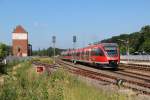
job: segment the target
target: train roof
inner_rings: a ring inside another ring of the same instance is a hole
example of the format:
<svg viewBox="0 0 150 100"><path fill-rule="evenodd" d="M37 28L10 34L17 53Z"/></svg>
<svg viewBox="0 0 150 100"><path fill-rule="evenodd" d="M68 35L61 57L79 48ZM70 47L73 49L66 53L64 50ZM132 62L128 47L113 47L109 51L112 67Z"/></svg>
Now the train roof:
<svg viewBox="0 0 150 100"><path fill-rule="evenodd" d="M93 47L106 46L118 46L117 43L101 43L97 44L89 45L88 47L84 47L87 48Z"/></svg>
<svg viewBox="0 0 150 100"><path fill-rule="evenodd" d="M118 44L116 43L101 43L101 45L106 46L118 46Z"/></svg>
<svg viewBox="0 0 150 100"><path fill-rule="evenodd" d="M84 50L85 50L96 47L110 46L118 46L117 43L100 43L98 44L93 44L83 48L71 49L73 50L69 49L70 50L66 51L67 53L78 52L76 51L81 52Z"/></svg>

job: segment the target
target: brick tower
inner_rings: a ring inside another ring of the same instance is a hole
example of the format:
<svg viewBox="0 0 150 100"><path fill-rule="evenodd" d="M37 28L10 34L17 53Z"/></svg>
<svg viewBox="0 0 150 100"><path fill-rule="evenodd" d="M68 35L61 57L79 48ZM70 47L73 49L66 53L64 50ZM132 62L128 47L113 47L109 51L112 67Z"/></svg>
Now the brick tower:
<svg viewBox="0 0 150 100"><path fill-rule="evenodd" d="M13 46L12 44L13 51L13 55L16 56L21 56L25 57L28 56L28 32L20 25L19 25L13 30L12 35L12 40Z"/></svg>

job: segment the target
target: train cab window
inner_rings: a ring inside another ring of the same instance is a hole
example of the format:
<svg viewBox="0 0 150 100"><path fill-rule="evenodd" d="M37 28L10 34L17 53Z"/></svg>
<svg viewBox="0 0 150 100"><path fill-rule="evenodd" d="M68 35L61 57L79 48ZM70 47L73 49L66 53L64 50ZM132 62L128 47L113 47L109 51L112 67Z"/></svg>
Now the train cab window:
<svg viewBox="0 0 150 100"><path fill-rule="evenodd" d="M104 55L103 51L99 48L97 48L96 51L96 56L104 56Z"/></svg>
<svg viewBox="0 0 150 100"><path fill-rule="evenodd" d="M99 48L94 48L93 50L92 48L91 55L94 56L104 56L104 55L103 51Z"/></svg>
<svg viewBox="0 0 150 100"><path fill-rule="evenodd" d="M106 49L105 50L109 56L115 56L116 55L117 57L117 54L118 56L117 47L113 46L108 46L104 48Z"/></svg>

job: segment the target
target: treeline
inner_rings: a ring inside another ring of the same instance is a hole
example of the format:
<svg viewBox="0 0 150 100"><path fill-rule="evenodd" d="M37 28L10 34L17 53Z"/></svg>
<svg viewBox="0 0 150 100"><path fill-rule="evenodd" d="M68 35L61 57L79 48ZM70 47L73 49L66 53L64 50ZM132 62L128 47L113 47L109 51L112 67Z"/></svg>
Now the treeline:
<svg viewBox="0 0 150 100"><path fill-rule="evenodd" d="M100 41L103 42L111 42L118 43L119 45L121 54L126 54L127 46L129 46L130 55L131 54L132 54L136 52L140 52L150 54L150 25L149 25L142 27L140 31L139 32L135 32L128 34L122 34L118 36L114 36L111 38Z"/></svg>
<svg viewBox="0 0 150 100"><path fill-rule="evenodd" d="M44 49L34 50L32 53L33 56L50 56L50 57L54 55L54 48L50 47L46 49ZM66 50L64 49L55 48L55 55L60 55L62 51Z"/></svg>
<svg viewBox="0 0 150 100"><path fill-rule="evenodd" d="M11 46L5 45L7 44L0 43L0 58L3 58L7 56L11 53Z"/></svg>
<svg viewBox="0 0 150 100"><path fill-rule="evenodd" d="M53 50L54 50L52 47L50 47L46 49L41 49L32 51L32 55L35 56L53 56L54 52ZM2 57L2 59L7 56L12 54L12 47L7 45L3 43L0 43L0 60ZM65 49L63 49L55 48L55 56L56 55L60 55L62 51L65 51Z"/></svg>

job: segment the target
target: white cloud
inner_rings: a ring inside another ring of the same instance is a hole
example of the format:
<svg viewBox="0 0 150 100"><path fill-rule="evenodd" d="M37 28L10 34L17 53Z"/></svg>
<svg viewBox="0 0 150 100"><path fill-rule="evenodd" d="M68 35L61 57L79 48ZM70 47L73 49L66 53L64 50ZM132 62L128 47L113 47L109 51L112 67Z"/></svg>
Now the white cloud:
<svg viewBox="0 0 150 100"><path fill-rule="evenodd" d="M37 28L41 27L40 28L48 27L48 24L46 23L42 23L37 21L33 23L33 26Z"/></svg>

